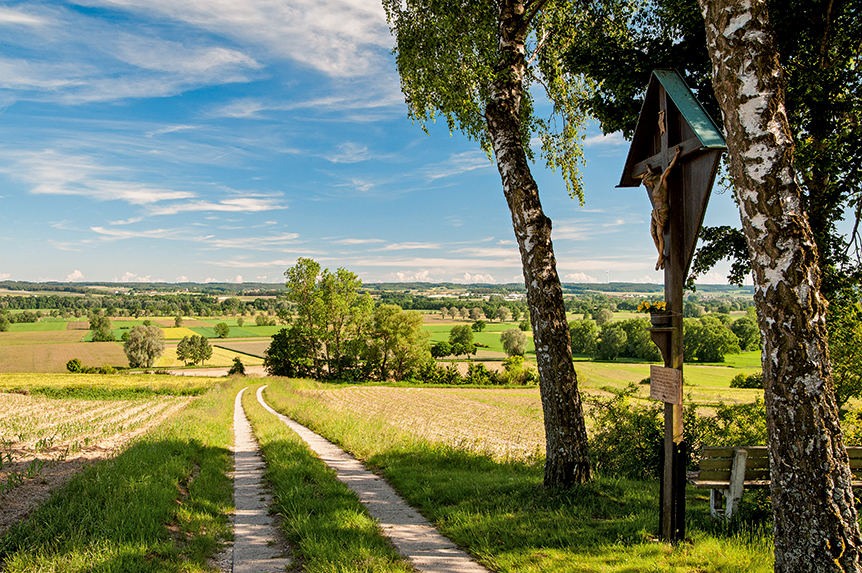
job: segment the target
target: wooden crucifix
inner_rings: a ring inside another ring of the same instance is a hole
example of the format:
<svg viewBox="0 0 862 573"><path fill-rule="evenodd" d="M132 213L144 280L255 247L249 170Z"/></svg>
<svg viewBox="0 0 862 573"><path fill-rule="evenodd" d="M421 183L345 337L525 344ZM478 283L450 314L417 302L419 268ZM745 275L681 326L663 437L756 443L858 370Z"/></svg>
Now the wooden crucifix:
<svg viewBox="0 0 862 573"><path fill-rule="evenodd" d="M726 148L722 135L678 73L671 70L653 70L619 187L645 186L652 205L650 233L657 250L656 270L664 269L666 312L652 317L651 337L661 350L665 366L651 366L651 397L664 402L664 452L660 501L659 537L675 543L684 539L685 444L683 440L682 404L683 336L682 314L684 285L721 154Z"/></svg>

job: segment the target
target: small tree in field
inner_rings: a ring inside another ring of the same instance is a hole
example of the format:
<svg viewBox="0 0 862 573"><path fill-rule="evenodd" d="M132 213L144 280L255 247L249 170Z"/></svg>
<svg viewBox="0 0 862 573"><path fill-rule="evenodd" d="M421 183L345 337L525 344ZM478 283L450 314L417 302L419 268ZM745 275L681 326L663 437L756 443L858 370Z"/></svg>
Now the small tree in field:
<svg viewBox="0 0 862 573"><path fill-rule="evenodd" d="M177 314L174 318L174 326L175 328L179 328L183 326L183 319L182 315Z"/></svg>
<svg viewBox="0 0 862 573"><path fill-rule="evenodd" d="M449 342L451 345L460 344L467 346L473 346L473 331L470 325L463 324L465 325L457 325L452 327L449 336Z"/></svg>
<svg viewBox="0 0 862 573"><path fill-rule="evenodd" d="M519 356L523 357L526 351L527 343L527 337L524 331L515 328L504 331L501 335L500 339L502 343L504 350L509 357L515 356Z"/></svg>
<svg viewBox="0 0 862 573"><path fill-rule="evenodd" d="M135 326L129 333L129 337L124 344L124 349L131 368L151 367L162 353L164 349L164 333L158 326Z"/></svg>
<svg viewBox="0 0 862 573"><path fill-rule="evenodd" d="M497 311L496 317L498 318L501 323L511 320L512 314L509 308L502 305Z"/></svg>
<svg viewBox="0 0 862 573"><path fill-rule="evenodd" d="M477 321L486 318L483 310L477 307L475 307L470 310L470 318L475 321Z"/></svg>
<svg viewBox="0 0 862 573"><path fill-rule="evenodd" d="M230 330L229 326L223 322L215 325L214 330L218 338L227 338L229 334Z"/></svg>

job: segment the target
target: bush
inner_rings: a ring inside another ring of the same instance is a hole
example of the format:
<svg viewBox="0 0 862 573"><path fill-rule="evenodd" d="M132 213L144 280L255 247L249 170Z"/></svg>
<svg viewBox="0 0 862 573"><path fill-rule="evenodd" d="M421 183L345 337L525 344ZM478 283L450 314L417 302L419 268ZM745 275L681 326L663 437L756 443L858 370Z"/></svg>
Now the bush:
<svg viewBox="0 0 862 573"><path fill-rule="evenodd" d="M79 358L75 358L70 360L66 363L66 367L69 373L78 373L82 372L82 364Z"/></svg>
<svg viewBox="0 0 862 573"><path fill-rule="evenodd" d="M238 376L245 376L245 369L244 365L238 356L233 359L233 364L228 372L229 376L237 375Z"/></svg>
<svg viewBox="0 0 862 573"><path fill-rule="evenodd" d="M659 465L662 459L662 444L664 432L661 414L662 406L657 403L642 403L632 400L637 393L637 387L632 386L609 399L584 395L583 399L590 407L587 411L592 422L591 426L595 429L589 439L590 455L596 472L604 475L622 477L633 479L658 479Z"/></svg>
<svg viewBox="0 0 862 573"><path fill-rule="evenodd" d="M633 384L611 398L583 396L583 400L591 407L586 410L593 429L589 439L590 455L597 472L606 475L634 479L657 479L660 471L664 430L663 425L662 407L659 403L637 401L638 387ZM687 469L696 469L698 457L703 446L737 446L762 445L766 443L766 419L764 402L760 398L752 404L718 405L714 415L699 415L696 404L690 403L684 407L684 438L688 446ZM858 435L862 438L862 427Z"/></svg>
<svg viewBox="0 0 862 573"><path fill-rule="evenodd" d="M731 388L738 388L761 389L763 388L763 376L762 372L748 375L742 373L738 374L731 380L730 385Z"/></svg>

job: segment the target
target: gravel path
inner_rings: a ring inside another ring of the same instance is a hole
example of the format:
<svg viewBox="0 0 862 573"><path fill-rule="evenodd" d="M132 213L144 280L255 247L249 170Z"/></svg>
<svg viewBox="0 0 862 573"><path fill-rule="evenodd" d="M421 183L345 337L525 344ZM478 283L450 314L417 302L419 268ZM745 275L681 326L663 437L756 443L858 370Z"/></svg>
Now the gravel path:
<svg viewBox="0 0 862 573"><path fill-rule="evenodd" d="M360 462L327 440L289 418L278 413L265 403L262 393L265 385L257 389L257 398L261 405L297 433L326 464L337 472L337 477L355 493L395 546L411 563L418 571L426 573L488 573L488 570L476 563L471 557L442 535L423 517L411 507L380 477L365 469Z"/></svg>
<svg viewBox="0 0 862 573"><path fill-rule="evenodd" d="M233 546L233 573L266 573L283 571L292 564L292 558L284 555L287 549L268 511L271 499L262 484L265 465L259 451L259 447L253 436L252 429L244 413L241 402L245 388L235 397L234 424L235 439L234 454L235 461L234 488L235 516L234 521L235 540Z"/></svg>

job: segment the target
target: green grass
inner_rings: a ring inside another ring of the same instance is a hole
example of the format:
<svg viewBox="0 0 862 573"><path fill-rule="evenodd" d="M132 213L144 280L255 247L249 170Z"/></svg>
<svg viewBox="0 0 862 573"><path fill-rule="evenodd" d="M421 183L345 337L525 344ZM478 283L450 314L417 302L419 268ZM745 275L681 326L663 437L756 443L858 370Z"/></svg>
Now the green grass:
<svg viewBox="0 0 862 573"><path fill-rule="evenodd" d="M474 332L474 342L483 344L488 346L479 349L500 352L504 352L500 337L501 332L517 327L517 323L489 323L482 332ZM437 342L449 340L449 333L453 325L436 325L423 325L422 329L431 333L430 341L432 344ZM527 354L535 354L535 349L532 337L532 333L528 332ZM471 324L465 322L462 324Z"/></svg>
<svg viewBox="0 0 862 573"><path fill-rule="evenodd" d="M75 477L27 520L10 530L0 541L0 560L5 560L5 571L12 573L37 571L80 572L196 572L211 571L205 561L223 541L231 536L228 515L232 507L232 484L226 473L231 467L231 413L235 388L223 386L203 397L132 445L114 459L96 464Z"/></svg>
<svg viewBox="0 0 862 573"><path fill-rule="evenodd" d="M367 421L358 416L328 410L292 388L287 381L273 380L265 392L268 403L337 443L379 471L408 501L434 522L443 533L475 555L491 569L504 572L563 572L576 571L625 573L647 571L696 572L764 572L772 570L771 539L754 526L731 530L711 525L705 495L691 490L688 495L687 532L692 541L675 548L653 540L657 526L658 484L598 476L593 483L563 491L542 488L542 468L538 465L493 462L490 458L412 437L379 421Z"/></svg>
<svg viewBox="0 0 862 573"><path fill-rule="evenodd" d="M243 327L230 326L229 335L225 338L243 338L270 337L286 326L258 326L246 323ZM213 327L191 327L189 329L202 336L206 336L209 340L218 338Z"/></svg>
<svg viewBox="0 0 862 573"><path fill-rule="evenodd" d="M272 483L274 494L274 510L284 518L283 529L288 540L294 547L303 564L303 571L309 573L342 571L375 573L394 572L407 573L413 570L380 533L377 524L367 513L356 497L317 456L313 454L295 433L260 406L255 395L257 385L249 388L243 396L243 405L251 422L267 463L266 477Z"/></svg>
<svg viewBox="0 0 862 573"><path fill-rule="evenodd" d="M59 331L66 331L66 322L49 322L39 321L41 322L29 323L10 323L8 332L36 332Z"/></svg>

